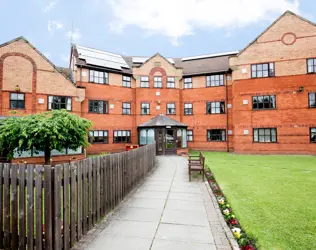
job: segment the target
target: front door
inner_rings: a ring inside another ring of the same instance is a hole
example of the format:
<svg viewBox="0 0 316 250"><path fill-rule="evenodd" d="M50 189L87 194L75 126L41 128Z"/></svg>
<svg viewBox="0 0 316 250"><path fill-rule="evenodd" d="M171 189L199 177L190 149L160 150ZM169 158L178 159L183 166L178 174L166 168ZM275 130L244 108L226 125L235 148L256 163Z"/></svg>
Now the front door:
<svg viewBox="0 0 316 250"><path fill-rule="evenodd" d="M156 129L155 133L156 135L156 141L157 155L164 155L165 153L165 146L164 133L164 129Z"/></svg>
<svg viewBox="0 0 316 250"><path fill-rule="evenodd" d="M165 138L165 154L176 154L176 130L174 129L166 129Z"/></svg>

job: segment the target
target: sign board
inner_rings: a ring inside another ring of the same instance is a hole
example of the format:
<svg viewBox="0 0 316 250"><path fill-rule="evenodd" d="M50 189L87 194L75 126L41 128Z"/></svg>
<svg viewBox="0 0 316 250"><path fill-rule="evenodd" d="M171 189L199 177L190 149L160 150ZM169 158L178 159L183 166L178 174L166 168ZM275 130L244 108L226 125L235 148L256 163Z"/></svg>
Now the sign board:
<svg viewBox="0 0 316 250"><path fill-rule="evenodd" d="M38 101L39 104L44 104L45 102L43 98L39 98Z"/></svg>

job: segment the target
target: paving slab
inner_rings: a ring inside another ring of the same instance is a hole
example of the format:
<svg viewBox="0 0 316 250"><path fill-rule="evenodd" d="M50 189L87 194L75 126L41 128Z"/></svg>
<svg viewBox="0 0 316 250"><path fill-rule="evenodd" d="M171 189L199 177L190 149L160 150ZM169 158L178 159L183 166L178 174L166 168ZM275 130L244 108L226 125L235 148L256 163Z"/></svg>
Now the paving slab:
<svg viewBox="0 0 316 250"><path fill-rule="evenodd" d="M155 238L157 239L175 241L192 243L196 243L215 244L215 242L212 233L209 229L208 227L195 226L187 225L167 224L161 223L159 226L157 233Z"/></svg>
<svg viewBox="0 0 316 250"><path fill-rule="evenodd" d="M212 244L191 243L190 243L162 240L155 240L151 249L154 250L217 250L216 246Z"/></svg>
<svg viewBox="0 0 316 250"><path fill-rule="evenodd" d="M130 237L114 236L105 235L96 239L95 239L91 245L83 249L94 250L99 250L103 249L110 250L146 250L150 249L150 248L152 241L151 239L147 239L134 237Z"/></svg>
<svg viewBox="0 0 316 250"><path fill-rule="evenodd" d="M113 220L104 230L104 234L112 235L107 237L116 236L133 237L142 238L146 238L151 239L154 237L159 223L153 222L128 221Z"/></svg>
<svg viewBox="0 0 316 250"><path fill-rule="evenodd" d="M134 221L153 222L159 222L162 213L162 209L142 208L129 207L125 207L113 216L115 217L114 218L118 220L127 220Z"/></svg>
<svg viewBox="0 0 316 250"><path fill-rule="evenodd" d="M114 250L202 250L232 249L227 237L227 233L223 227L221 217L214 201L204 183L200 180L189 181L187 169L187 161L184 157L171 156L161 156L157 157L158 167L144 180L143 184L139 185L114 211L84 237L73 249L83 250L84 249L97 250L101 249Z"/></svg>

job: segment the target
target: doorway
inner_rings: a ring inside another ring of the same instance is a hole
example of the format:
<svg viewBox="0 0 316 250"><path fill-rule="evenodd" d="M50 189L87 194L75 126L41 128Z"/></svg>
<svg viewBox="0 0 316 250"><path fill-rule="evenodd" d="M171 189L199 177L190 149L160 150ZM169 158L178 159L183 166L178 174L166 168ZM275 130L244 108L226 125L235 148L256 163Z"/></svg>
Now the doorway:
<svg viewBox="0 0 316 250"><path fill-rule="evenodd" d="M166 129L165 142L165 154L167 155L176 154L177 147L176 146L176 138L177 140L176 134L176 130L174 129Z"/></svg>

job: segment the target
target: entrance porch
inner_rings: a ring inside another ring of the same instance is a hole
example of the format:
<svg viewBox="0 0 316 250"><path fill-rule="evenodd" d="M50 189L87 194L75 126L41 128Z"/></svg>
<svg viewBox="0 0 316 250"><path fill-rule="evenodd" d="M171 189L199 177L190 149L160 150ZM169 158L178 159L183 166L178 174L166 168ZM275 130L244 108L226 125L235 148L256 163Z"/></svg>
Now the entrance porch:
<svg viewBox="0 0 316 250"><path fill-rule="evenodd" d="M188 153L187 142L187 125L181 123L162 114L160 114L142 125L138 126L139 144L141 146L149 144L156 142L157 155L179 155Z"/></svg>

